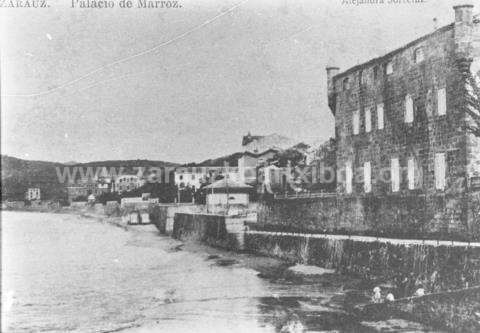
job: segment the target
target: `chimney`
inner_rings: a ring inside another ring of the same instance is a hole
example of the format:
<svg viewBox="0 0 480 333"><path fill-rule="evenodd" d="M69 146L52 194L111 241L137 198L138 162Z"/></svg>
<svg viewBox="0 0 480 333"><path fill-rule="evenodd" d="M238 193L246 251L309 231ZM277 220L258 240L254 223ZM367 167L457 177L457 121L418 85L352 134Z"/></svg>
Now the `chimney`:
<svg viewBox="0 0 480 333"><path fill-rule="evenodd" d="M339 67L332 66L328 66L327 68L326 66L327 76L327 90L328 104L330 109L333 114L334 116L335 114L336 110L336 101L335 88L333 80L333 77L338 74L339 70Z"/></svg>
<svg viewBox="0 0 480 333"><path fill-rule="evenodd" d="M471 42L473 30L473 4L464 4L462 5L458 5L453 7L455 12L454 33L454 40L457 58L461 59L466 58L470 58L472 50L472 44Z"/></svg>
<svg viewBox="0 0 480 333"><path fill-rule="evenodd" d="M473 16L472 14L474 5L470 4L464 4L462 5L458 5L453 7L453 8L455 12L455 24L465 23L470 25L473 24Z"/></svg>
<svg viewBox="0 0 480 333"><path fill-rule="evenodd" d="M434 31L438 29L438 20L435 16L435 18L433 18L433 29Z"/></svg>
<svg viewBox="0 0 480 333"><path fill-rule="evenodd" d="M334 91L333 77L338 74L339 70L339 67L332 66L328 66L327 68L326 66L327 76L327 87L328 95L329 95L335 92Z"/></svg>

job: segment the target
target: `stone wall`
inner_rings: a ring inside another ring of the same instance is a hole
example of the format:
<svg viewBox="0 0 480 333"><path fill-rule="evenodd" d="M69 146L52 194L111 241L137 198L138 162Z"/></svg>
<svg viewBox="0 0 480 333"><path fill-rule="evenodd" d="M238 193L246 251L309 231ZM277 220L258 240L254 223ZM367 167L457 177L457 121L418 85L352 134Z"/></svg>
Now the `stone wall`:
<svg viewBox="0 0 480 333"><path fill-rule="evenodd" d="M427 197L423 195L392 194L380 197L371 195L315 198L304 198L278 199L260 203L258 207L258 223L250 225L254 229L276 231L294 231L320 233L338 233L387 237L471 241L480 240L480 195L466 194L440 194L430 198L434 204L433 208L427 201Z"/></svg>
<svg viewBox="0 0 480 333"><path fill-rule="evenodd" d="M172 236L178 239L188 241L197 241L205 243L209 245L232 250L242 250L244 239L244 219L228 217L224 215L204 214L176 213L174 217L174 222Z"/></svg>
<svg viewBox="0 0 480 333"><path fill-rule="evenodd" d="M187 204L151 204L149 211L150 215L150 219L152 222L159 230L162 233L170 235L173 231L174 217L176 213L200 213L203 209L201 205Z"/></svg>
<svg viewBox="0 0 480 333"><path fill-rule="evenodd" d="M257 225L263 228L269 228L272 230L298 230L316 232L324 230L332 231L338 227L336 222L337 218L336 197L329 198L304 198L278 199L267 202L260 202L257 207Z"/></svg>
<svg viewBox="0 0 480 333"><path fill-rule="evenodd" d="M429 293L475 286L480 284L480 247L456 246L436 246L420 244L412 244L406 245L401 243L371 242L349 239L341 239L314 237L299 234L281 235L247 232L245 236L245 250L280 258L292 262L297 262L335 269L343 273L356 275L375 285L384 284L392 286L396 297L412 296L417 288L422 287Z"/></svg>

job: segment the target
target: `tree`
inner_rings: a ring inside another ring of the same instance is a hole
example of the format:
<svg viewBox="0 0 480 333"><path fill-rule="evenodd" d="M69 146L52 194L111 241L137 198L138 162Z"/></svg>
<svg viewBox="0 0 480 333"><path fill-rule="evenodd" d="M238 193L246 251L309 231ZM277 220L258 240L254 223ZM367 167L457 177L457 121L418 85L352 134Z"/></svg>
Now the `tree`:
<svg viewBox="0 0 480 333"><path fill-rule="evenodd" d="M269 164L270 163L276 160L278 162L274 163L279 167L287 167L290 161L290 167L294 167L301 164L305 161L305 156L303 153L296 149L292 148L284 150L283 150L275 154L273 158L269 160Z"/></svg>
<svg viewBox="0 0 480 333"><path fill-rule="evenodd" d="M470 120L467 122L466 127L467 131L480 138L480 65L480 61L475 61L471 58L462 58L456 61L464 83L460 87L462 95L464 96L465 102L462 106L463 111L469 116Z"/></svg>

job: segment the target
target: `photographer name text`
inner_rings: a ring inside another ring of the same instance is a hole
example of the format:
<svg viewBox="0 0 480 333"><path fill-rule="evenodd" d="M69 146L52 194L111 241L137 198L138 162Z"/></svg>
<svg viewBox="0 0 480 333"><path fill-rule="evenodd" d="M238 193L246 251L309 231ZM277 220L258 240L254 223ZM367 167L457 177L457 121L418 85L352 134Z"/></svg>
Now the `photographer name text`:
<svg viewBox="0 0 480 333"><path fill-rule="evenodd" d="M359 6L364 5L402 5L400 4L413 5L427 3L427 0L341 0L341 5Z"/></svg>

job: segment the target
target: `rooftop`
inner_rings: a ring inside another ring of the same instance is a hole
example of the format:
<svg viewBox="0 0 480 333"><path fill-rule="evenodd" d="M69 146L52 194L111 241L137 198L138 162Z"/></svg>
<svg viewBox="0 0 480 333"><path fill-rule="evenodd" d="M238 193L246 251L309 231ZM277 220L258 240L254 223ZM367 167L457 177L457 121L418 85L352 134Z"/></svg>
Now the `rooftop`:
<svg viewBox="0 0 480 333"><path fill-rule="evenodd" d="M453 28L453 23L442 27L428 34L418 38L401 47L389 52L386 54L369 60L363 63L354 66L344 71L339 73L333 77L334 80L338 79L338 78L357 71L366 67L368 67L376 63L380 63L385 62L392 57L397 54L429 38L434 35L447 31Z"/></svg>
<svg viewBox="0 0 480 333"><path fill-rule="evenodd" d="M445 26L441 27L430 33L422 36L410 42L405 45L393 50L382 56L376 57L365 62L354 66L344 71L337 74L332 78L335 80L339 77L344 76L351 73L374 64L384 62L395 55L427 39L436 34L442 33L451 29L454 27L454 22ZM473 15L473 24L480 24L480 13ZM329 66L326 68L337 68L339 67L333 66ZM470 6L474 5L467 5Z"/></svg>

